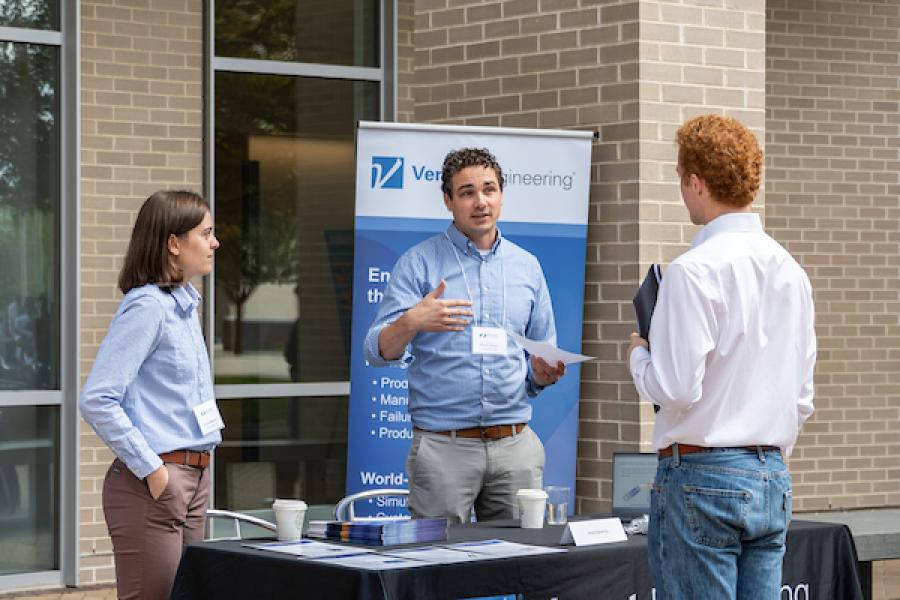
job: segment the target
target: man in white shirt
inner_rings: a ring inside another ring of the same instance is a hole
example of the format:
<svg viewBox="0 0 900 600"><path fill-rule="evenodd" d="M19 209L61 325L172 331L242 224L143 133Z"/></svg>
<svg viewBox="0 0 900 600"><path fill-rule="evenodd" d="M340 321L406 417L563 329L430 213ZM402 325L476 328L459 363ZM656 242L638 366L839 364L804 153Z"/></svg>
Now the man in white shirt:
<svg viewBox="0 0 900 600"><path fill-rule="evenodd" d="M779 599L786 530L791 516L792 484L784 460L793 449L800 427L813 411L813 374L816 352L813 299L808 277L788 252L764 232L758 215L751 212L751 204L760 185L763 155L753 134L734 119L710 114L689 120L678 130L678 172L683 200L695 225L703 225L689 249L664 271L648 341L633 333L626 357L640 396L660 406L652 439L660 460L652 494L649 538L650 563L659 600L704 598Z"/></svg>

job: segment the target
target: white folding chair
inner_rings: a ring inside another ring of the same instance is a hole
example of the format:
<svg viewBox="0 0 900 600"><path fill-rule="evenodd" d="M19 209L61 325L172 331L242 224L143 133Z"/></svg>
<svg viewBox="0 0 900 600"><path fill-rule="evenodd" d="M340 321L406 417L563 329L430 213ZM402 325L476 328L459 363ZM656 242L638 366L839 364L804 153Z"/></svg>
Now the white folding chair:
<svg viewBox="0 0 900 600"><path fill-rule="evenodd" d="M383 489L373 489L346 496L337 503L334 508L334 518L338 521L351 521L355 519L354 505L355 501L386 496L407 497L410 492L406 489L393 489L385 488Z"/></svg>
<svg viewBox="0 0 900 600"><path fill-rule="evenodd" d="M275 524L260 518L238 512L216 509L207 509L207 540L218 539L242 539L242 524L248 524L274 533L277 529ZM222 537L213 537L213 521L216 519L231 519L234 527L234 536Z"/></svg>

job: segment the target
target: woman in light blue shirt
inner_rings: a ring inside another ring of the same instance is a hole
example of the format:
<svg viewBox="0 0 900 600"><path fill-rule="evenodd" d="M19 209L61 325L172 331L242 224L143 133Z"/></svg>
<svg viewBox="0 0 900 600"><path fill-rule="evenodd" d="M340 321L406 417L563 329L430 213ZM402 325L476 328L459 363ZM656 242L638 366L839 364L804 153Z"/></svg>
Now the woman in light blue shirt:
<svg viewBox="0 0 900 600"><path fill-rule="evenodd" d="M118 598L147 600L169 598L183 545L202 539L209 494L209 453L221 440L222 421L214 398L209 363L197 309L202 299L189 280L211 273L214 250L218 247L207 202L191 191L159 191L148 198L139 211L118 282L124 297L98 353L80 400L81 415L117 456L107 472L103 488L103 508L114 550Z"/></svg>

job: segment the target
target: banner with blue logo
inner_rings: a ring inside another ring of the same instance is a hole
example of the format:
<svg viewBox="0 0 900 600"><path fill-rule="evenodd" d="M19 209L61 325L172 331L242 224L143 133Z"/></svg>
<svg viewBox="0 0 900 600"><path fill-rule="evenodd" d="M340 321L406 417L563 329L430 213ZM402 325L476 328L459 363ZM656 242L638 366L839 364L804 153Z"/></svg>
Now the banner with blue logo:
<svg viewBox="0 0 900 600"><path fill-rule="evenodd" d="M444 204L440 185L443 160L447 152L466 147L485 147L497 157L504 174L503 204L499 225L503 235L535 255L542 265L552 299L559 348L581 352L584 281L592 133L586 132L362 122L358 127L351 367L347 473L347 494L375 488L407 488L405 460L413 434L409 416L406 371L400 367L374 368L365 362L363 346L366 333L374 320L394 263L408 248L446 229L452 219ZM569 506L574 508L580 366L570 364L566 376L532 400L533 416L530 425L542 439L546 453L544 485L567 485L574 491ZM382 497L357 505L357 515L386 516L406 514L404 498Z"/></svg>

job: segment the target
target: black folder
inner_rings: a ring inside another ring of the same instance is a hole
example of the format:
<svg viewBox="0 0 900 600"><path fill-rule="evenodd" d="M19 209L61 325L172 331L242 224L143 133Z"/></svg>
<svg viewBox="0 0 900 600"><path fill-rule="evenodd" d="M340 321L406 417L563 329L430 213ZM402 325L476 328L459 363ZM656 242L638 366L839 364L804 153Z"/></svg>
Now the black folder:
<svg viewBox="0 0 900 600"><path fill-rule="evenodd" d="M650 267L646 276L633 300L637 321L639 333L642 338L649 341L649 337L651 321L657 299L658 291L661 278L661 273L659 265L654 263ZM658 412L661 408L654 403L654 412Z"/></svg>
<svg viewBox="0 0 900 600"><path fill-rule="evenodd" d="M642 338L649 341L649 337L651 321L654 310L656 304L661 275L660 269L658 264L652 264L634 299L633 303L636 315L639 333Z"/></svg>

